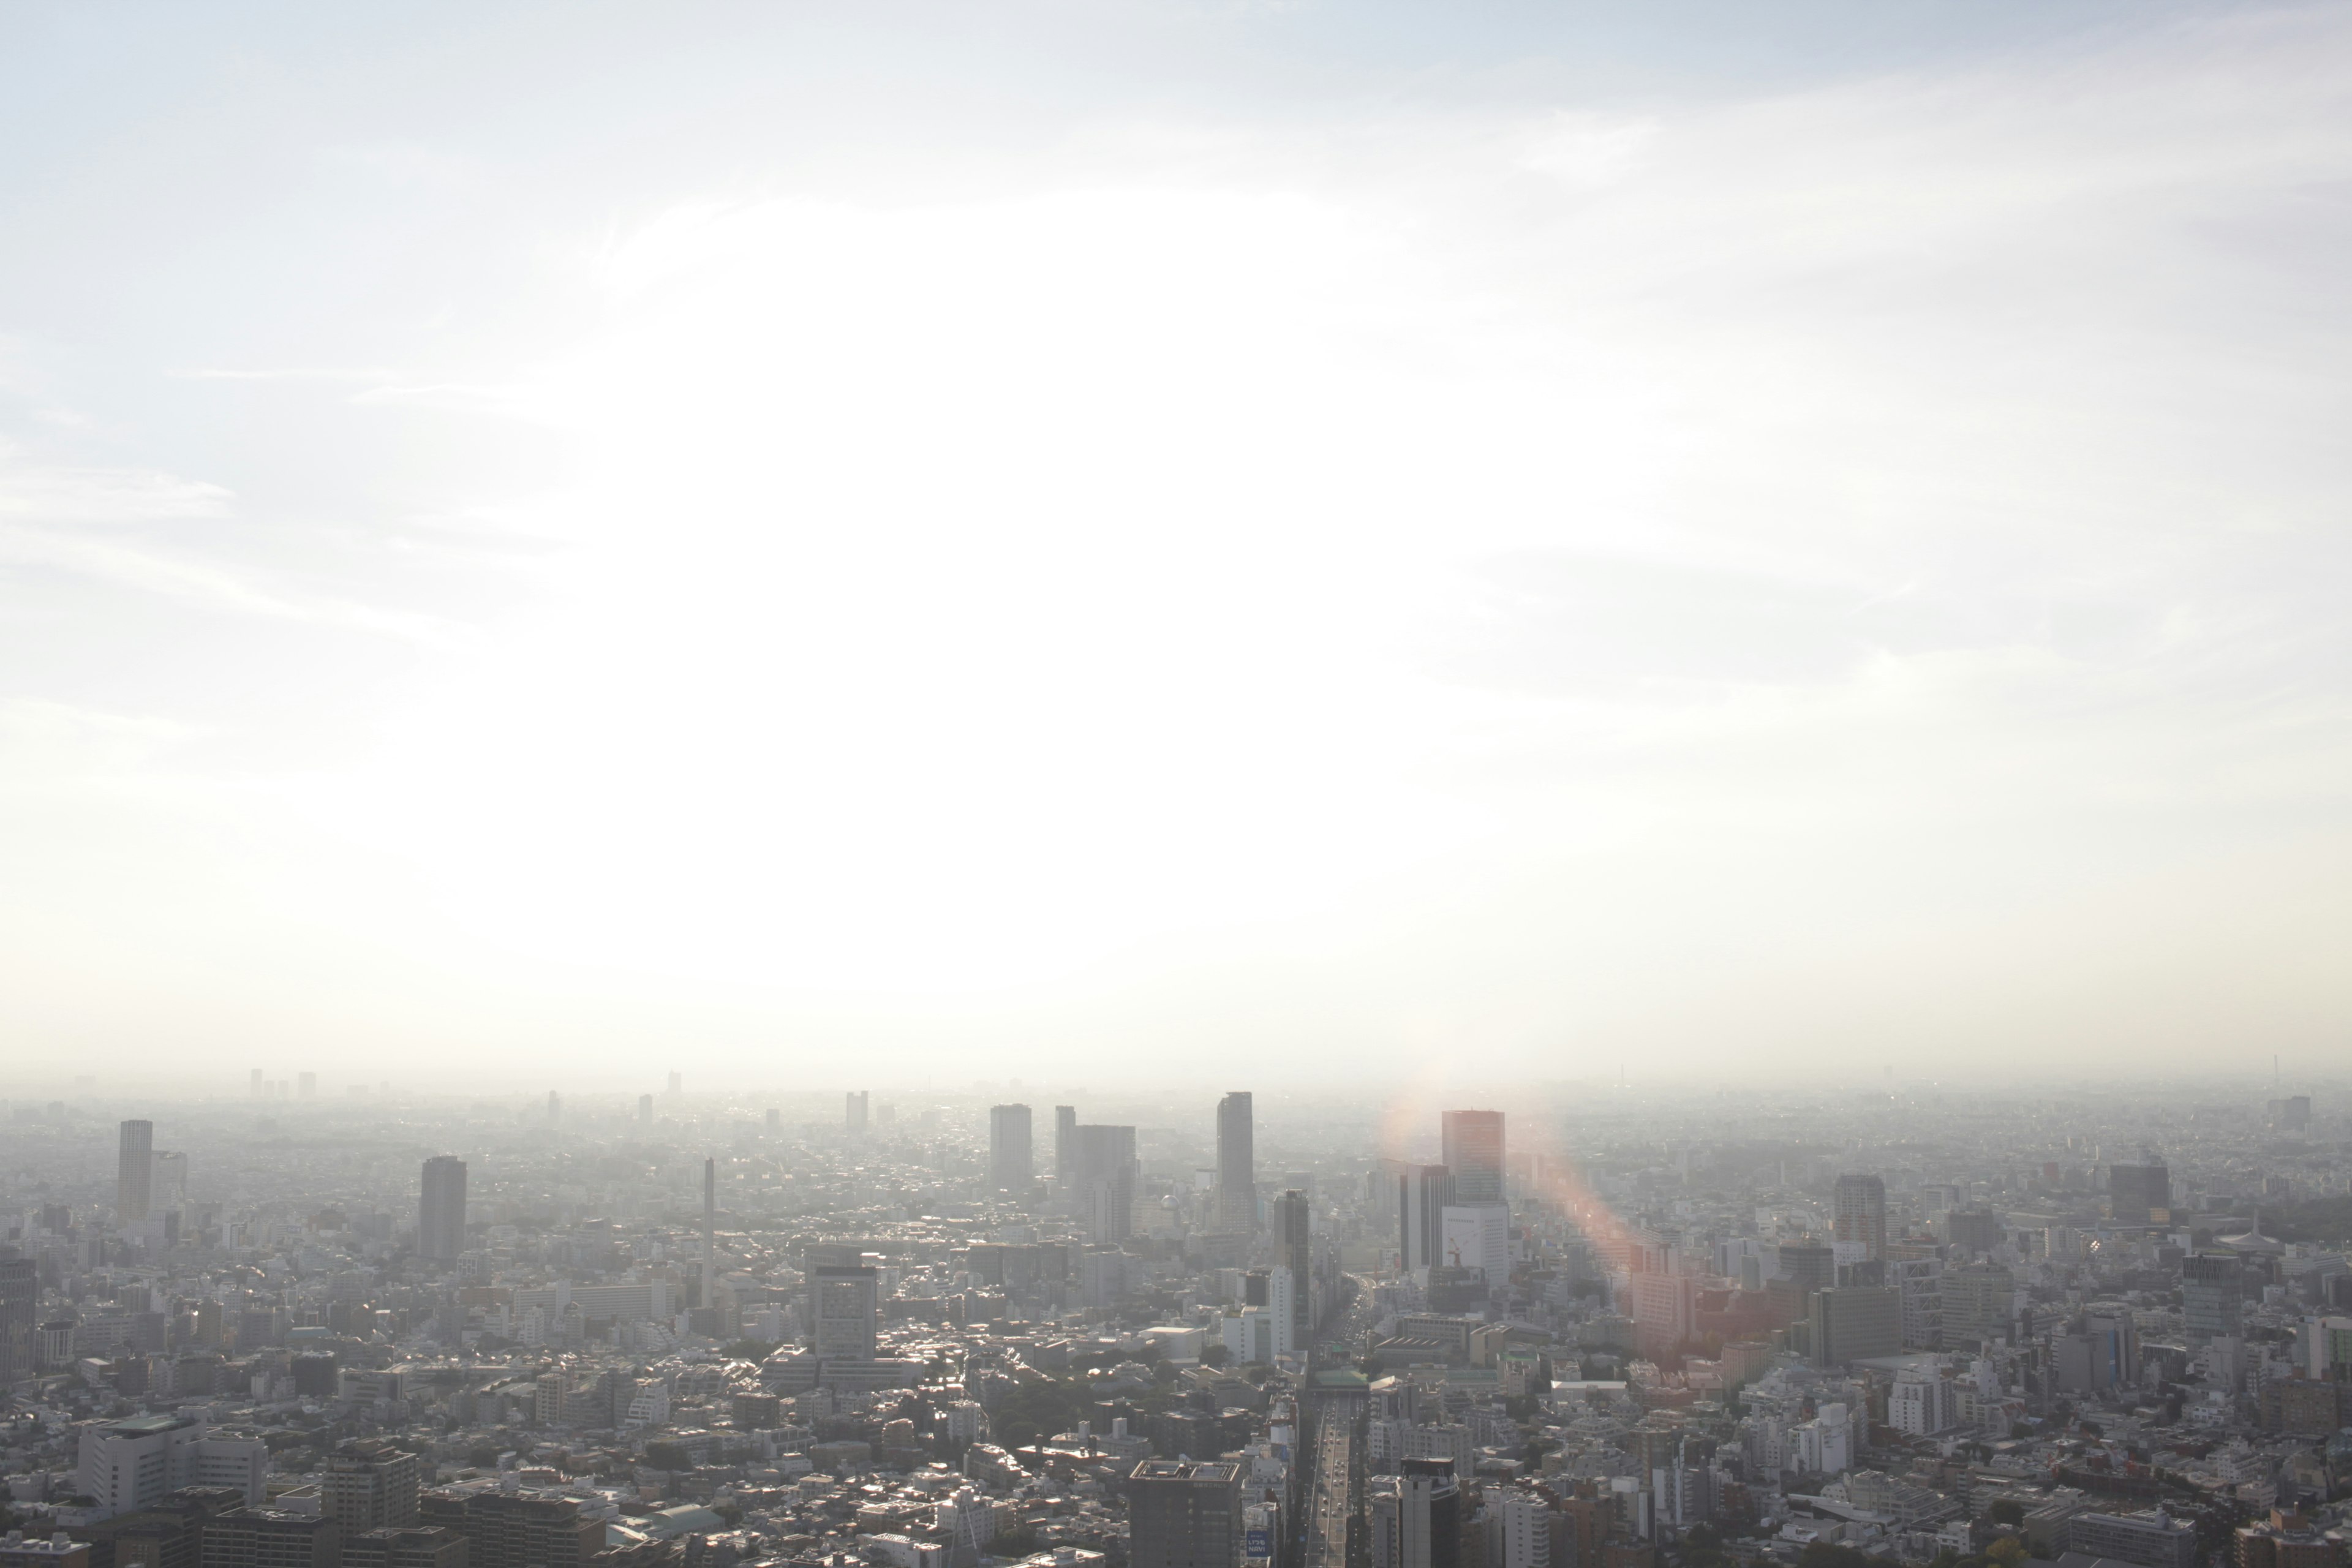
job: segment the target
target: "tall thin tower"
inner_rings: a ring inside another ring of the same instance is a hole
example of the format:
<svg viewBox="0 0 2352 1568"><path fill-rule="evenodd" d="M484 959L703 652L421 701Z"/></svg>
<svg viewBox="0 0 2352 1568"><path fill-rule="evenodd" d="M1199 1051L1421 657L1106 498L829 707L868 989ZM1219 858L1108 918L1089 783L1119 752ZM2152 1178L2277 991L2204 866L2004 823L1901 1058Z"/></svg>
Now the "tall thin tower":
<svg viewBox="0 0 2352 1568"><path fill-rule="evenodd" d="M129 1120L120 1123L117 1216L121 1225L142 1223L149 1217L152 1205L153 1163L152 1122L142 1120Z"/></svg>
<svg viewBox="0 0 2352 1568"><path fill-rule="evenodd" d="M701 1279L701 1306L707 1310L716 1305L715 1289L715 1158L706 1157L703 1190L703 1251Z"/></svg>
<svg viewBox="0 0 2352 1568"><path fill-rule="evenodd" d="M1233 1091L1222 1098L1217 1108L1218 1172L1218 1211L1220 1228L1229 1232L1255 1232L1257 1220L1254 1152L1254 1099L1250 1091Z"/></svg>

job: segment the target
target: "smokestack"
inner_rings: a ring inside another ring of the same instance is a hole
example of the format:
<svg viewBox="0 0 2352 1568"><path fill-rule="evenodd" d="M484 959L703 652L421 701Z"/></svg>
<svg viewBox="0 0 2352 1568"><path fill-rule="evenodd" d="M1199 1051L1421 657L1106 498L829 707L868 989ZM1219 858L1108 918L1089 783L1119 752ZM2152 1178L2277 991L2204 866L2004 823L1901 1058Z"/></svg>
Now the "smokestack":
<svg viewBox="0 0 2352 1568"><path fill-rule="evenodd" d="M715 1158L707 1157L705 1163L703 1219L704 1240L701 1287L701 1306L707 1310L715 1306Z"/></svg>

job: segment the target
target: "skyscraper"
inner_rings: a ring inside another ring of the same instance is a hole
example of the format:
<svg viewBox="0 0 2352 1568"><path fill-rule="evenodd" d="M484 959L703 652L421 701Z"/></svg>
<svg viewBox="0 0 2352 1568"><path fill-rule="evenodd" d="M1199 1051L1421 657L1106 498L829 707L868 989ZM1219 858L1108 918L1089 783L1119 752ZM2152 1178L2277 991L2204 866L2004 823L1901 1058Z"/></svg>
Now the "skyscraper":
<svg viewBox="0 0 2352 1568"><path fill-rule="evenodd" d="M867 1130L869 1123L869 1091L849 1091L846 1096L845 1125L851 1132L862 1132Z"/></svg>
<svg viewBox="0 0 2352 1568"><path fill-rule="evenodd" d="M1021 1103L992 1106L990 1114L990 1180L992 1187L1016 1192L1026 1190L1034 1180L1031 1108Z"/></svg>
<svg viewBox="0 0 2352 1568"><path fill-rule="evenodd" d="M426 1159L422 1169L417 1251L422 1258L454 1261L464 1249L466 1217L467 1164L456 1156L442 1155Z"/></svg>
<svg viewBox="0 0 2352 1568"><path fill-rule="evenodd" d="M148 1220L152 1205L153 1159L152 1122L142 1120L130 1120L120 1123L117 1216L119 1224L132 1225Z"/></svg>
<svg viewBox="0 0 2352 1568"><path fill-rule="evenodd" d="M1310 1267L1311 1234L1309 1205L1302 1191L1287 1189L1273 1204L1272 1215L1276 1265L1288 1268L1292 1280L1292 1342L1305 1347L1311 1340L1313 1326Z"/></svg>
<svg viewBox="0 0 2352 1568"><path fill-rule="evenodd" d="M1066 1188L1073 1179L1076 1152L1076 1128L1077 1124L1075 1107L1064 1105L1055 1107L1055 1178L1057 1184Z"/></svg>
<svg viewBox="0 0 2352 1568"><path fill-rule="evenodd" d="M0 1390L34 1377L37 1371L37 1330L40 1289L36 1261L22 1256L12 1247L0 1246Z"/></svg>
<svg viewBox="0 0 2352 1568"><path fill-rule="evenodd" d="M1413 1164L1404 1166L1399 1177L1399 1238L1404 1269L1415 1271L1444 1265L1443 1237L1444 1210L1453 1199L1454 1187L1447 1166Z"/></svg>
<svg viewBox="0 0 2352 1568"><path fill-rule="evenodd" d="M1076 1202L1077 1217L1091 1241L1101 1244L1121 1241L1132 1234L1132 1206L1136 1172L1135 1129L1129 1125L1079 1124L1073 1128L1074 1145L1072 1184Z"/></svg>
<svg viewBox="0 0 2352 1568"><path fill-rule="evenodd" d="M1443 1458L1410 1458L1401 1460L1402 1474L1393 1479L1377 1478L1369 1484L1367 1501L1370 1522L1370 1561L1380 1568L1461 1568L1461 1489L1452 1461Z"/></svg>
<svg viewBox="0 0 2352 1568"><path fill-rule="evenodd" d="M2112 1217L2119 1224L2142 1225L2158 1222L2159 1215L2168 1214L2170 1204L2168 1171L2165 1164L2152 1160L2141 1164L2116 1163L2110 1166L2110 1206Z"/></svg>
<svg viewBox="0 0 2352 1568"><path fill-rule="evenodd" d="M650 1125L654 1119L654 1097L649 1093L640 1095L637 1106L637 1120L641 1125Z"/></svg>
<svg viewBox="0 0 2352 1568"><path fill-rule="evenodd" d="M813 1352L823 1360L875 1361L878 1334L878 1276L873 1267L820 1263L809 1269L810 1342Z"/></svg>
<svg viewBox="0 0 2352 1568"><path fill-rule="evenodd" d="M1254 1233L1258 1223L1254 1165L1254 1100L1250 1091L1233 1091L1222 1098L1217 1108L1218 1172L1217 1206L1220 1228L1232 1232Z"/></svg>
<svg viewBox="0 0 2352 1568"><path fill-rule="evenodd" d="M1874 1174L1850 1173L1839 1176L1833 1191L1832 1220L1834 1239L1843 1242L1857 1242L1865 1245L1867 1260L1883 1260L1886 1255L1886 1203L1883 1179Z"/></svg>
<svg viewBox="0 0 2352 1568"><path fill-rule="evenodd" d="M715 1158L706 1157L703 1177L703 1241L701 1263L699 1305L706 1310L716 1306L715 1195Z"/></svg>
<svg viewBox="0 0 2352 1568"><path fill-rule="evenodd" d="M1505 1116L1503 1112L1488 1110L1451 1110L1442 1115L1442 1162L1453 1174L1455 1201L1465 1205L1504 1201Z"/></svg>

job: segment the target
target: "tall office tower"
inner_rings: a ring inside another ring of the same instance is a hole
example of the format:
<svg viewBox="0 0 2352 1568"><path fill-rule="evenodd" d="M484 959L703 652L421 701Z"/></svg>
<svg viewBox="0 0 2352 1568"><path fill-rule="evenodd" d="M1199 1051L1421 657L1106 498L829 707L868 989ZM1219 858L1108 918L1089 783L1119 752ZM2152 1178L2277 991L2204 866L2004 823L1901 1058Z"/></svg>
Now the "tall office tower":
<svg viewBox="0 0 2352 1568"><path fill-rule="evenodd" d="M2168 1166L2152 1161L2138 1164L2116 1163L2110 1166L2111 1216L2119 1224L2140 1225L2164 1222L2171 1205Z"/></svg>
<svg viewBox="0 0 2352 1568"><path fill-rule="evenodd" d="M1834 1186L1832 1209L1834 1238L1840 1242L1863 1243L1867 1248L1865 1258L1869 1260L1883 1260L1886 1255L1886 1203L1884 1181L1874 1174L1851 1173L1840 1175Z"/></svg>
<svg viewBox="0 0 2352 1568"><path fill-rule="evenodd" d="M1399 1475L1392 1480L1381 1477L1371 1482L1367 1500L1370 1520L1370 1561L1376 1568L1463 1568L1460 1486L1451 1459L1441 1458L1411 1458L1401 1460Z"/></svg>
<svg viewBox="0 0 2352 1568"><path fill-rule="evenodd" d="M1292 1324L1294 1342L1303 1347L1312 1342L1313 1321L1310 1263L1311 1234L1309 1205L1303 1192L1289 1188L1274 1202L1272 1217L1276 1265L1290 1269L1293 1283Z"/></svg>
<svg viewBox="0 0 2352 1568"><path fill-rule="evenodd" d="M1216 1120L1218 1146L1217 1207L1219 1228L1229 1232L1254 1233L1258 1226L1254 1163L1254 1098L1249 1090L1226 1093L1218 1104Z"/></svg>
<svg viewBox="0 0 2352 1568"><path fill-rule="evenodd" d="M1066 1187L1073 1181L1076 1147L1076 1111L1073 1106L1055 1106L1055 1177L1057 1184Z"/></svg>
<svg viewBox="0 0 2352 1568"><path fill-rule="evenodd" d="M118 1222L126 1226L148 1220L152 1205L153 1159L152 1122L142 1120L131 1120L119 1124Z"/></svg>
<svg viewBox="0 0 2352 1568"><path fill-rule="evenodd" d="M377 1441L349 1444L327 1458L320 1480L320 1508L325 1516L339 1521L346 1536L372 1529L415 1525L418 1518L419 1468L416 1456Z"/></svg>
<svg viewBox="0 0 2352 1568"><path fill-rule="evenodd" d="M2198 1254L2184 1259L2182 1288L2185 1334L2190 1345L2203 1345L2217 1338L2239 1338L2242 1332L2242 1266L2236 1257L2225 1254Z"/></svg>
<svg viewBox="0 0 2352 1568"><path fill-rule="evenodd" d="M1136 1179L1135 1128L1129 1125L1079 1124L1074 1128L1073 1183L1078 1218L1092 1243L1107 1244L1124 1240L1132 1234L1132 1206Z"/></svg>
<svg viewBox="0 0 2352 1568"><path fill-rule="evenodd" d="M266 1093L264 1073L263 1069L257 1068L251 1070L249 1084L249 1097L256 1100L263 1099Z"/></svg>
<svg viewBox="0 0 2352 1568"><path fill-rule="evenodd" d="M716 1306L715 1192L715 1158L706 1157L703 1179L703 1240L699 1305L707 1310Z"/></svg>
<svg viewBox="0 0 2352 1568"><path fill-rule="evenodd" d="M1407 1164L1399 1175L1399 1237L1403 1267L1408 1272L1443 1266L1444 1210L1454 1198L1454 1184L1447 1166Z"/></svg>
<svg viewBox="0 0 2352 1568"><path fill-rule="evenodd" d="M1029 1105L1007 1104L992 1107L990 1114L990 1182L992 1188L1019 1192L1028 1189L1034 1178L1032 1142L1032 1113Z"/></svg>
<svg viewBox="0 0 2352 1568"><path fill-rule="evenodd" d="M813 1352L821 1359L867 1362L875 1361L878 1334L878 1277L874 1268L834 1263L817 1265L809 1270L810 1343Z"/></svg>
<svg viewBox="0 0 2352 1568"><path fill-rule="evenodd" d="M1231 1568L1241 1542L1241 1472L1238 1464L1146 1458L1137 1464L1128 1481L1131 1568Z"/></svg>
<svg viewBox="0 0 2352 1568"><path fill-rule="evenodd" d="M551 1089L548 1092L546 1105L546 1118L549 1125L560 1123L562 1108L559 1093Z"/></svg>
<svg viewBox="0 0 2352 1568"><path fill-rule="evenodd" d="M651 1093L640 1094L637 1108L637 1120L641 1125L650 1125L654 1119L654 1097Z"/></svg>
<svg viewBox="0 0 2352 1568"><path fill-rule="evenodd" d="M316 1098L317 1089L317 1074L312 1071L305 1071L299 1074L298 1080L298 1093L299 1098L305 1100L312 1100Z"/></svg>
<svg viewBox="0 0 2352 1568"><path fill-rule="evenodd" d="M1503 1112L1487 1110L1453 1110L1442 1115L1442 1162L1454 1173L1454 1201L1463 1204L1504 1202L1505 1117Z"/></svg>
<svg viewBox="0 0 2352 1568"><path fill-rule="evenodd" d="M427 1159L422 1166L417 1253L421 1258L454 1261L464 1250L466 1217L467 1163L456 1156L442 1155Z"/></svg>
<svg viewBox="0 0 2352 1568"><path fill-rule="evenodd" d="M38 1370L38 1308L40 1290L37 1262L21 1255L13 1247L0 1245L0 1389L8 1389L35 1376Z"/></svg>
<svg viewBox="0 0 2352 1568"><path fill-rule="evenodd" d="M845 1125L848 1131L855 1132L866 1131L869 1125L869 1091L851 1091L846 1094Z"/></svg>

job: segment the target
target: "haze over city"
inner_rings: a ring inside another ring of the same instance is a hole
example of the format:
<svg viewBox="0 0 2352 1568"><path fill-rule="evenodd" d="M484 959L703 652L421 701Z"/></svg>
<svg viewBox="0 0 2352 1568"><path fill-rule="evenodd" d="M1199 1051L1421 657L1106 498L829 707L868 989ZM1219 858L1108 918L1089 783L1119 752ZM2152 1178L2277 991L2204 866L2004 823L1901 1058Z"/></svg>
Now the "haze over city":
<svg viewBox="0 0 2352 1568"><path fill-rule="evenodd" d="M629 1087L673 1068L712 1088L1029 1079L1133 1089L1187 1062L1202 1083L1774 1081L1803 1069L1917 1083L2342 1067L2347 1011L2345 192L2352 187L2352 16L2339 5L1096 5L9 6L0 43L0 1035L29 1095L153 1084L235 1098L254 1066L352 1084Z"/></svg>

